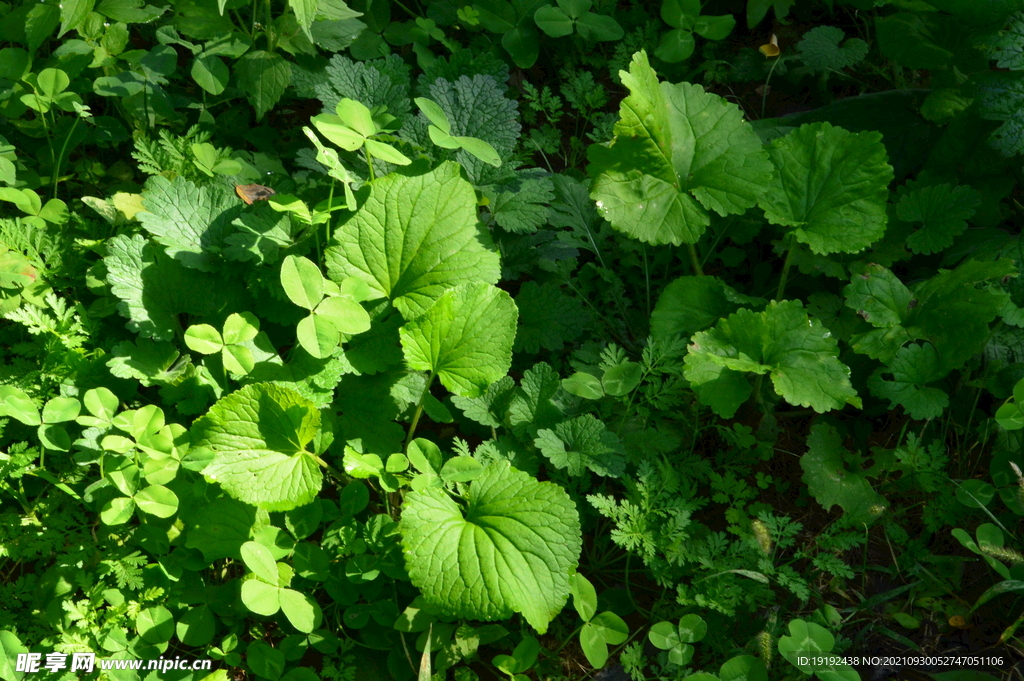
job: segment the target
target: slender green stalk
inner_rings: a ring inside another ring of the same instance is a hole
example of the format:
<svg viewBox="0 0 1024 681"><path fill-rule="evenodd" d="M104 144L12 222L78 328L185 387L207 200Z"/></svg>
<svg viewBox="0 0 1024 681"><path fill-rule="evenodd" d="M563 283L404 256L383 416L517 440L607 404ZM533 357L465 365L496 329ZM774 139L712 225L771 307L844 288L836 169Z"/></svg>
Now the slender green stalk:
<svg viewBox="0 0 1024 681"><path fill-rule="evenodd" d="M765 118L765 112L767 95L769 90L769 83L773 73L780 60L777 55L766 79L762 94L762 100L761 119Z"/></svg>
<svg viewBox="0 0 1024 681"><path fill-rule="evenodd" d="M785 259L778 288L777 287L776 299L778 302L782 300L792 262L792 256L795 249L795 243L792 237L789 237L786 259Z"/></svg>
<svg viewBox="0 0 1024 681"><path fill-rule="evenodd" d="M429 393L429 391L436 374L432 371L429 375L423 392L414 412L403 450L407 449L413 438L423 409L424 402Z"/></svg>
<svg viewBox="0 0 1024 681"><path fill-rule="evenodd" d="M687 247L695 276L703 276L703 270L701 265L695 248L693 244L687 244Z"/></svg>
<svg viewBox="0 0 1024 681"><path fill-rule="evenodd" d="M374 169L372 163L372 159L368 151L364 145L364 153L368 166L369 180L372 181L375 179L375 174Z"/></svg>

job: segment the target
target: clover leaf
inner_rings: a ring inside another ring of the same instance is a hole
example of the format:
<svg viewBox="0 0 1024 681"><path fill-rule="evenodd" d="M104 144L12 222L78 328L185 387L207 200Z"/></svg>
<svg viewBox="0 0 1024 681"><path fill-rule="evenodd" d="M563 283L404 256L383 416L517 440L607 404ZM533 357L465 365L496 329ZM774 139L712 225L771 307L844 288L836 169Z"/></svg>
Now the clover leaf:
<svg viewBox="0 0 1024 681"><path fill-rule="evenodd" d="M481 139L467 136L452 136L451 131L451 125L445 112L434 102L429 99L420 97L413 100L431 123L428 128L428 133L432 141L438 146L448 149L463 149L477 158L495 167L499 167L502 162L500 156L493 146Z"/></svg>
<svg viewBox="0 0 1024 681"><path fill-rule="evenodd" d="M244 375L250 372L255 365L255 359L250 349L241 344L255 338L259 332L259 321L251 312L232 313L225 322L222 334L209 324L192 325L186 332L184 338L186 345L191 349L202 354L220 354L226 370L238 375Z"/></svg>
<svg viewBox="0 0 1024 681"><path fill-rule="evenodd" d="M356 151L363 148L368 155L396 165L408 165L413 161L389 144L373 139L374 136L386 130L387 122L383 125L378 125L383 119L374 116L370 109L358 101L343 97L336 106L336 114L321 114L313 117L311 121L320 133L329 140L347 151Z"/></svg>

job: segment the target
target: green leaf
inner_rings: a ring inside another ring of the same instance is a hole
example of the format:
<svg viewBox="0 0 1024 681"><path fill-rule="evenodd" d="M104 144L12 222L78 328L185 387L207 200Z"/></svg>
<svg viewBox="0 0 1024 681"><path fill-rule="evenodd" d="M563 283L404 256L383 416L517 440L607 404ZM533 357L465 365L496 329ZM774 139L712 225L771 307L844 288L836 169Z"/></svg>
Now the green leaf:
<svg viewBox="0 0 1024 681"><path fill-rule="evenodd" d="M949 396L938 387L925 387L929 383L945 377L938 353L933 345L910 344L899 349L888 367L879 368L869 376L867 384L871 392L880 398L889 400L891 409L895 409L897 405L902 405L912 419L919 420L938 418L949 405ZM891 373L893 377L891 381L881 378L885 373Z"/></svg>
<svg viewBox="0 0 1024 681"><path fill-rule="evenodd" d="M561 9L550 5L544 5L537 9L534 15L534 20L537 26L549 36L555 38L559 38L572 34L574 21Z"/></svg>
<svg viewBox="0 0 1024 681"><path fill-rule="evenodd" d="M272 616L280 610L280 595L282 590L275 585L268 584L257 579L249 579L242 582L240 597L246 608L255 613L266 616Z"/></svg>
<svg viewBox="0 0 1024 681"><path fill-rule="evenodd" d="M324 296L324 280L319 268L307 258L293 255L289 255L282 261L281 272L281 283L290 300L298 306L311 311L320 303Z"/></svg>
<svg viewBox="0 0 1024 681"><path fill-rule="evenodd" d="M445 293L420 317L400 328L401 342L407 363L412 369L431 371L452 392L465 397L477 397L492 383L506 375L510 366L517 316L515 304L507 293L489 284L463 284Z"/></svg>
<svg viewBox="0 0 1024 681"><path fill-rule="evenodd" d="M567 469L571 476L580 476L587 468L599 475L609 477L620 477L625 469L625 461L621 453L621 445L614 433L608 431L602 422L589 413L560 423L553 430L539 429L534 444L553 465L560 469Z"/></svg>
<svg viewBox="0 0 1024 681"><path fill-rule="evenodd" d="M561 387L568 393L585 399L596 400L604 396L605 392L601 380L589 373L585 372L578 372L561 381Z"/></svg>
<svg viewBox="0 0 1024 681"><path fill-rule="evenodd" d="M617 614L607 611L599 614L588 623L597 633L604 642L610 645L618 645L623 643L628 639L629 633L628 626Z"/></svg>
<svg viewBox="0 0 1024 681"><path fill-rule="evenodd" d="M620 24L612 16L600 15L592 12L588 12L577 19L575 28L582 39L592 41L614 41L622 39L625 33Z"/></svg>
<svg viewBox="0 0 1024 681"><path fill-rule="evenodd" d="M244 343L255 339L259 332L260 326L259 321L253 313L246 312L230 314L225 322L223 332L223 342L226 344L233 344Z"/></svg>
<svg viewBox="0 0 1024 681"><path fill-rule="evenodd" d="M814 72L840 71L863 60L869 49L867 43L858 38L850 38L844 45L839 46L846 34L840 29L832 26L817 26L804 33L796 48L807 67Z"/></svg>
<svg viewBox="0 0 1024 681"><path fill-rule="evenodd" d="M662 34L654 54L657 58L669 63L676 63L686 60L692 55L696 44L691 29L677 28Z"/></svg>
<svg viewBox="0 0 1024 681"><path fill-rule="evenodd" d="M140 511L161 518L170 518L178 512L179 502L178 498L173 491L162 485L150 485L135 495L134 500Z"/></svg>
<svg viewBox="0 0 1024 681"><path fill-rule="evenodd" d="M221 260L219 255L224 243L224 237L233 231L231 223L240 213L239 201L232 195L206 186L200 187L179 175L170 180L158 175L150 180L143 195L144 211L137 213L137 218L157 242L165 246L167 255L179 261L187 267L209 272L217 271Z"/></svg>
<svg viewBox="0 0 1024 681"><path fill-rule="evenodd" d="M104 524L113 526L123 524L132 518L135 508L135 504L132 498L126 497L118 497L106 502L100 512L100 518Z"/></svg>
<svg viewBox="0 0 1024 681"><path fill-rule="evenodd" d="M173 617L169 610L161 605L144 609L138 615L136 619L136 629L143 640L149 643L158 644L169 641L174 634L174 622Z"/></svg>
<svg viewBox="0 0 1024 681"><path fill-rule="evenodd" d="M651 333L653 337L668 340L681 336L687 339L694 333L708 328L719 319L735 312L741 307L763 307L765 299L748 297L738 292L718 277L710 276L683 276L673 281L662 291L651 317Z"/></svg>
<svg viewBox="0 0 1024 681"><path fill-rule="evenodd" d="M594 626L592 622L587 622L583 626L579 633L580 645L588 662L596 669L600 669L604 667L608 659L609 654L606 642L603 639L602 632Z"/></svg>
<svg viewBox="0 0 1024 681"><path fill-rule="evenodd" d="M321 0L288 0L290 6L294 12L299 25L305 33L308 39L312 42L314 38L310 32L310 27L317 14L319 4Z"/></svg>
<svg viewBox="0 0 1024 681"><path fill-rule="evenodd" d="M411 177L394 174L372 181L369 197L353 217L336 230L334 243L326 252L329 277L337 283L350 276L358 277L368 284L375 298L388 297L408 321L420 315L449 288L470 281L496 283L499 277L499 259L486 232L477 221L475 192L470 184L460 177L458 165L447 161L431 172Z"/></svg>
<svg viewBox="0 0 1024 681"><path fill-rule="evenodd" d="M768 187L773 169L758 137L750 125L744 122L738 107L692 83L660 84L643 50L634 56L628 73L620 71L620 77L631 93L620 105L620 119L614 129L616 137L610 144L590 146L588 172L594 180L589 192L599 211L617 230L650 244L696 243L710 222L709 210L722 215L741 213L753 206Z"/></svg>
<svg viewBox="0 0 1024 681"><path fill-rule="evenodd" d="M468 482L479 478L483 472L483 466L475 458L467 456L457 456L447 460L438 475L446 482Z"/></svg>
<svg viewBox="0 0 1024 681"><path fill-rule="evenodd" d="M277 564L270 552L265 546L254 541L246 541L240 548L241 557L247 567L258 577L269 584L277 586L279 581L279 576Z"/></svg>
<svg viewBox="0 0 1024 681"><path fill-rule="evenodd" d="M50 424L71 421L75 420L79 416L81 408L81 403L75 398L58 396L50 399L44 406L42 412L42 422Z"/></svg>
<svg viewBox="0 0 1024 681"><path fill-rule="evenodd" d="M26 425L33 426L38 426L42 423L38 409L26 393L16 387L7 385L0 385L0 415L8 416L17 420Z"/></svg>
<svg viewBox="0 0 1024 681"><path fill-rule="evenodd" d="M717 16L702 16L698 17L694 25L694 32L709 40L722 40L729 36L735 27L736 23L735 17L730 14Z"/></svg>
<svg viewBox="0 0 1024 681"><path fill-rule="evenodd" d="M840 436L832 426L827 424L814 424L807 439L808 452L801 457L800 464L804 472L802 479L815 499L828 511L835 505L839 506L857 522L869 522L879 516L886 508L885 499L875 492L862 472L848 468L846 462L852 455L842 447Z"/></svg>
<svg viewBox="0 0 1024 681"><path fill-rule="evenodd" d="M670 622L664 621L652 626L648 634L649 641L656 647L662 650L669 650L681 644L682 642L678 634L678 630L676 626Z"/></svg>
<svg viewBox="0 0 1024 681"><path fill-rule="evenodd" d="M300 321L297 327L297 339L300 345L312 356L319 359L329 358L340 343L340 333L330 317L313 314L306 317Z"/></svg>
<svg viewBox="0 0 1024 681"><path fill-rule="evenodd" d="M640 364L633 362L624 362L607 370L602 377L602 385L606 394L614 396L623 396L631 392L640 383L643 373Z"/></svg>
<svg viewBox="0 0 1024 681"><path fill-rule="evenodd" d="M661 18L670 26L677 28L691 28L688 24L692 22L693 17L700 15L702 9L700 0L663 0L660 10Z"/></svg>
<svg viewBox="0 0 1024 681"><path fill-rule="evenodd" d="M194 423L192 429L193 447L210 447L216 454L215 458L202 472L209 481L219 483L232 497L270 511L289 510L311 502L321 487L322 476L317 459L304 448L312 441L320 426L320 414L313 404L290 389L270 384L251 384L217 401L207 414Z"/></svg>
<svg viewBox="0 0 1024 681"><path fill-rule="evenodd" d="M709 405L720 416L730 418L751 393L751 388L743 373L770 374L775 391L793 405L809 406L820 413L849 404L860 407L860 400L850 382L850 370L838 360L837 342L818 320L809 318L800 301L793 300L780 302L772 301L762 313L743 309L718 322L713 329L695 334L685 360L684 374L691 383L701 402Z"/></svg>
<svg viewBox="0 0 1024 681"><path fill-rule="evenodd" d="M446 135L451 135L451 127L446 114L436 103L429 99L425 98L416 98L413 100L430 122Z"/></svg>
<svg viewBox="0 0 1024 681"><path fill-rule="evenodd" d="M60 39L67 31L78 29L89 14L93 9L96 0L68 0L62 2L60 6L61 22L60 29L56 38Z"/></svg>
<svg viewBox="0 0 1024 681"><path fill-rule="evenodd" d="M56 5L41 3L34 3L25 20L24 31L29 52L34 53L59 25L61 17L61 10Z"/></svg>
<svg viewBox="0 0 1024 681"><path fill-rule="evenodd" d="M321 624L322 614L320 607L310 595L291 589L280 589L280 600L281 610L292 625L299 631L305 633L311 633Z"/></svg>
<svg viewBox="0 0 1024 681"><path fill-rule="evenodd" d="M505 33L502 37L501 43L517 66L522 69L532 68L538 58L540 45L539 34L536 28L526 25L519 25Z"/></svg>
<svg viewBox="0 0 1024 681"><path fill-rule="evenodd" d="M194 81L209 94L217 96L223 93L227 86L230 76L228 68L221 57L214 55L203 53L196 57L193 61L190 73Z"/></svg>
<svg viewBox="0 0 1024 681"><path fill-rule="evenodd" d="M901 324L910 312L913 294L891 271L880 265L872 263L865 266L861 273L853 276L849 285L844 288L845 304L873 326L883 328Z"/></svg>
<svg viewBox="0 0 1024 681"><path fill-rule="evenodd" d="M342 334L357 335L370 329L371 323L369 315L361 305L350 298L331 296L322 301L315 311L315 316L328 319Z"/></svg>
<svg viewBox="0 0 1024 681"><path fill-rule="evenodd" d="M581 574L577 573L570 580L570 587L574 606L581 618L586 622L590 621L596 613L597 607L597 593L592 583Z"/></svg>
<svg viewBox="0 0 1024 681"><path fill-rule="evenodd" d="M221 335L214 327L206 324L200 324L189 327L184 336L186 346L193 350L202 354L214 354L219 352L223 349L224 345Z"/></svg>
<svg viewBox="0 0 1024 681"><path fill-rule="evenodd" d="M879 132L852 133L825 122L806 124L769 144L767 150L779 172L758 202L768 219L775 224L793 227L792 232L798 241L808 244L814 253L825 255L833 253L855 253L871 245L884 234L887 219L886 206L889 195L888 187L894 176Z"/></svg>
<svg viewBox="0 0 1024 681"><path fill-rule="evenodd" d="M216 618L208 605L203 604L191 608L182 616L178 620L176 627L176 633L178 638L183 644L191 646L204 646L211 642L216 632Z"/></svg>
<svg viewBox="0 0 1024 681"><path fill-rule="evenodd" d="M257 522L257 513L254 507L225 497L215 500L203 509L191 520L187 530L185 543L186 547L200 550L207 562L230 557L240 559L240 546L250 539L253 528Z"/></svg>
<svg viewBox="0 0 1024 681"><path fill-rule="evenodd" d="M246 662L256 676L273 681L277 681L283 673L286 663L285 654L280 650L274 648L262 641L255 641L246 648Z"/></svg>
<svg viewBox="0 0 1024 681"><path fill-rule="evenodd" d="M465 151L484 162L495 167L500 167L502 163L501 158L495 148L485 141L474 137L460 136L453 138Z"/></svg>
<svg viewBox="0 0 1024 681"><path fill-rule="evenodd" d="M565 294L557 284L549 282L539 285L533 281L525 281L515 299L519 314L519 325L516 336L514 350L535 354L543 348L550 350L559 350L568 342L576 340L588 327L592 320L592 315L577 298Z"/></svg>
<svg viewBox="0 0 1024 681"><path fill-rule="evenodd" d="M237 85L255 109L257 122L278 102L291 80L291 65L280 55L260 50L246 53L234 63L234 71Z"/></svg>
<svg viewBox="0 0 1024 681"><path fill-rule="evenodd" d="M896 217L906 222L924 223L922 227L908 237L906 243L908 248L915 253L936 253L944 250L953 244L955 238L966 230L967 222L981 205L981 194L971 186L942 184L932 186L920 186L915 181L907 184L907 191L896 205Z"/></svg>
<svg viewBox="0 0 1024 681"><path fill-rule="evenodd" d="M562 610L569 590L569 572L577 563L581 547L579 516L567 493L554 483L540 482L502 462L487 467L481 477L469 485L465 510L444 491L434 488L407 493L400 525L409 576L426 599L447 615L489 621L504 619L519 611L539 633L545 633L549 622Z"/></svg>

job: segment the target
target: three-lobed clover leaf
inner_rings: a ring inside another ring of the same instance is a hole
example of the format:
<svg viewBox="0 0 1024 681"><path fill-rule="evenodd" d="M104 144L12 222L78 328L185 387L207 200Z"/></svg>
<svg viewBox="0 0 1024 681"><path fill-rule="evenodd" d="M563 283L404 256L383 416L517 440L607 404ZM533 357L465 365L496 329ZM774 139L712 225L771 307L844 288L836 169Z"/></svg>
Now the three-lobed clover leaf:
<svg viewBox="0 0 1024 681"><path fill-rule="evenodd" d="M0 385L0 416L8 416L26 425L37 427L37 434L44 448L62 451L69 451L72 443L70 436L62 423L76 420L80 416L81 404L77 398L58 396L52 398L45 403L41 411L24 391L9 385Z"/></svg>
<svg viewBox="0 0 1024 681"><path fill-rule="evenodd" d="M838 664L826 663L835 644L835 637L825 628L817 624L799 619L789 621L788 628L791 635L779 637L778 647L780 654L801 671L809 675L813 674L826 681L857 681L859 674L851 667L844 663Z"/></svg>
<svg viewBox="0 0 1024 681"><path fill-rule="evenodd" d="M772 301L762 313L742 309L718 322L712 329L694 334L685 361L684 375L691 383L700 401L710 406L720 416L730 418L753 391L744 373L769 374L776 392L792 404L811 407L819 413L851 404L860 408L861 402L850 382L850 369L839 361L837 342L818 320L810 318L799 300Z"/></svg>
<svg viewBox="0 0 1024 681"><path fill-rule="evenodd" d="M481 139L467 136L452 136L451 131L451 125L443 109L430 99L420 97L413 100L430 122L428 133L432 141L438 146L448 149L463 149L477 158L495 167L500 167L502 162L500 156L493 146Z"/></svg>
<svg viewBox="0 0 1024 681"><path fill-rule="evenodd" d="M352 277L344 279L340 286L329 280L325 280L317 266L307 258L289 254L282 263L281 282L287 296L296 305L310 311L309 315L299 322L297 329L297 338L301 346L314 357L321 359L330 357L342 338L342 334L355 335L370 329L370 319L368 313L359 303L370 295L370 289L363 280Z"/></svg>
<svg viewBox="0 0 1024 681"><path fill-rule="evenodd" d="M738 107L692 83L660 83L643 50L634 55L629 71L619 73L630 94L620 105L620 118L614 129L615 137L610 143L588 147L588 173L594 179L589 192L600 213L617 230L649 244L695 244L710 223L711 210L722 216L741 213L753 206L768 188L773 168L758 136L744 120Z"/></svg>
<svg viewBox="0 0 1024 681"><path fill-rule="evenodd" d="M628 625L615 613L607 611L595 615L597 608L597 596L596 591L590 581L577 572L570 578L570 587L574 606L584 623L579 634L581 647L590 664L596 669L602 669L609 658L608 646L622 644L628 639L629 631Z"/></svg>
<svg viewBox="0 0 1024 681"><path fill-rule="evenodd" d="M468 488L463 507L441 488L433 487L406 494L400 526L407 570L414 585L418 587L427 601L449 616L490 621L507 618L517 611L540 633L546 632L548 624L562 609L569 591L569 573L577 564L582 545L578 511L562 487L549 482L541 482L503 462L494 462Z"/></svg>
<svg viewBox="0 0 1024 681"><path fill-rule="evenodd" d="M310 119L317 130L329 140L347 151L356 151L362 148L371 156L396 165L408 165L413 161L389 144L373 139L373 136L385 131L394 118L374 117L373 112L359 101L343 98L336 105L336 114L320 114Z"/></svg>
<svg viewBox="0 0 1024 681"><path fill-rule="evenodd" d="M694 32L709 40L721 40L728 36L735 27L735 18L731 14L715 16L701 16L701 4L699 0L663 0L661 8L661 17L672 29L663 34L654 53L659 59L671 63L683 61L691 56L695 47Z"/></svg>
<svg viewBox="0 0 1024 681"><path fill-rule="evenodd" d="M242 582L240 596L243 603L251 612L268 617L282 611L291 624L300 632L309 633L318 627L322 619L322 613L320 607L312 597L289 587L293 573L292 567L282 563L278 563L269 549L257 541L247 541L240 546L240 556L253 575Z"/></svg>
<svg viewBox="0 0 1024 681"><path fill-rule="evenodd" d="M544 5L538 8L534 14L534 20L537 26L549 36L557 38L571 35L574 30L585 40L600 41L612 41L621 39L624 34L623 29L613 17L597 14L590 11L593 4L592 0L556 0L558 6Z"/></svg>
<svg viewBox="0 0 1024 681"><path fill-rule="evenodd" d="M707 624L698 614L689 614L683 616L677 625L665 621L654 624L648 634L649 641L659 649L668 651L668 660L677 665L683 666L689 663L694 653L694 648L692 644L703 639L707 631Z"/></svg>
<svg viewBox="0 0 1024 681"><path fill-rule="evenodd" d="M185 343L192 350L207 355L220 353L225 369L236 375L246 375L255 367L255 359L250 349L243 344L256 338L259 333L259 320L249 312L230 314L224 323L223 332L218 332L212 325L200 324L189 327L184 336Z"/></svg>

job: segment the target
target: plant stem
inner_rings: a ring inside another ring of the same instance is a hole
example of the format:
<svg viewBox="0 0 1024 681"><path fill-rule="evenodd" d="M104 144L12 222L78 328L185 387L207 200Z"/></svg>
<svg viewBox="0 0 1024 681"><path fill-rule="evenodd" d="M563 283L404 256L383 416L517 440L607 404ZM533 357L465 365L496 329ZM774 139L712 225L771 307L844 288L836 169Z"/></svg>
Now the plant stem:
<svg viewBox="0 0 1024 681"><path fill-rule="evenodd" d="M792 237L790 235L789 239L786 258L784 262L782 273L776 295L776 300L781 302L792 262L792 254L795 249L795 245Z"/></svg>
<svg viewBox="0 0 1024 681"><path fill-rule="evenodd" d="M777 55L766 79L762 95L762 106L760 119L764 119L765 115L766 101L769 88L769 82L776 67L780 60Z"/></svg>
<svg viewBox="0 0 1024 681"><path fill-rule="evenodd" d="M406 450L413 439L418 422L422 413L424 401L429 394L429 391L436 374L432 371L429 375L423 392L414 412L403 450Z"/></svg>
<svg viewBox="0 0 1024 681"><path fill-rule="evenodd" d="M687 244L687 248L689 253L691 263L696 276L703 276L703 271L696 252L695 246L692 244Z"/></svg>
<svg viewBox="0 0 1024 681"><path fill-rule="evenodd" d="M372 181L375 179L375 175L374 170L372 163L372 159L368 151L365 146L363 147L367 165L368 163L368 172L369 180Z"/></svg>

